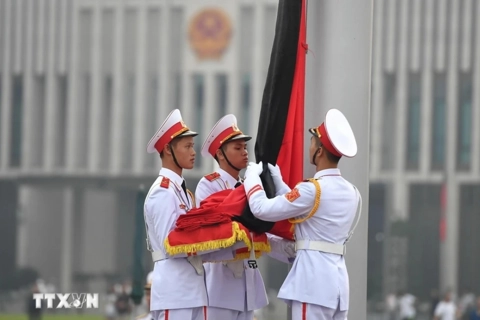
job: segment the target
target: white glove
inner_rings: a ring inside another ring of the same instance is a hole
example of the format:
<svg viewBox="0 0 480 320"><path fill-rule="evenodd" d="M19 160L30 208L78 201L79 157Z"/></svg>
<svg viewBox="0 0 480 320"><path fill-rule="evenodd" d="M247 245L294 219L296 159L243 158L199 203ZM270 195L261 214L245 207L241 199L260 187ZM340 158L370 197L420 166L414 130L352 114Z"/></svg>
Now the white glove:
<svg viewBox="0 0 480 320"><path fill-rule="evenodd" d="M282 176L280 168L279 167L277 163L274 167L272 164L268 163L268 167L272 178L278 178L282 179Z"/></svg>
<svg viewBox="0 0 480 320"><path fill-rule="evenodd" d="M259 176L263 171L263 165L261 161L258 164L254 162L250 162L245 173L245 178L248 178L249 175L255 175Z"/></svg>
<svg viewBox="0 0 480 320"><path fill-rule="evenodd" d="M250 162L245 173L245 177L244 184L245 192L248 196L251 190L258 185L260 185L263 190L263 185L262 183L259 175L261 174L263 170L263 166L262 162L261 162L257 164L253 162Z"/></svg>
<svg viewBox="0 0 480 320"><path fill-rule="evenodd" d="M267 233L267 236L271 246L271 251L268 256L285 263L292 263L296 256L295 246L295 242L284 239Z"/></svg>
<svg viewBox="0 0 480 320"><path fill-rule="evenodd" d="M286 244L284 249L289 259L290 258L294 258L296 257L295 242L293 241L288 241Z"/></svg>
<svg viewBox="0 0 480 320"><path fill-rule="evenodd" d="M274 166L272 164L268 163L268 167L274 183L276 190L276 196L281 195L282 195L291 191L290 187L284 182L281 173L280 169L278 165Z"/></svg>

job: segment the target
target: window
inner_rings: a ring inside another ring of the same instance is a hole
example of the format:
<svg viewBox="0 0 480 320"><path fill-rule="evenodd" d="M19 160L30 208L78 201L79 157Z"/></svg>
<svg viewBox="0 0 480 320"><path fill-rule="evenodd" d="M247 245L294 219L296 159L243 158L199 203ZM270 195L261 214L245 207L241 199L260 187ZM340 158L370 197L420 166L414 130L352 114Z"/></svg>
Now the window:
<svg viewBox="0 0 480 320"><path fill-rule="evenodd" d="M478 208L480 207L480 184L466 184L460 186L459 197L459 231L459 243L458 261L462 271L459 275L458 281L459 287L463 288L467 287L480 288L480 274L478 271L480 268L480 255L471 253L478 253L480 250L480 233L477 231L480 224L480 216Z"/></svg>
<svg viewBox="0 0 480 320"><path fill-rule="evenodd" d="M0 72L0 169L2 165L2 153L3 149L1 143L2 145L2 131L1 126L2 128L2 112L3 114L2 108L3 104L2 97L2 88L3 90L2 83L2 75ZM0 65L2 62L2 60L0 60ZM0 6L1 8L1 3Z"/></svg>
<svg viewBox="0 0 480 320"><path fill-rule="evenodd" d="M60 167L65 167L66 138L67 111L68 91L68 81L67 76L63 75L57 78L58 92L57 90L58 120L58 129L57 131L58 135L57 154L55 160L55 166Z"/></svg>
<svg viewBox="0 0 480 320"><path fill-rule="evenodd" d="M394 73L385 73L384 78L384 119L382 131L382 170L389 170L393 169L395 152L395 141L396 115L396 78Z"/></svg>
<svg viewBox="0 0 480 320"><path fill-rule="evenodd" d="M114 41L115 15L113 9L105 9L102 13L101 24L101 45L100 49L101 59L101 68L102 72L109 75L113 73L114 65L114 59L112 59L115 46Z"/></svg>
<svg viewBox="0 0 480 320"><path fill-rule="evenodd" d="M228 96L228 79L226 74L218 74L217 73L216 78L217 100L216 98L217 105L217 109L219 113L218 119L224 116L227 112Z"/></svg>
<svg viewBox="0 0 480 320"><path fill-rule="evenodd" d="M136 63L137 46L138 15L136 9L127 8L125 12L125 25L124 30L123 39L124 61L123 59L125 73L129 75L135 73ZM125 80L128 81L128 79Z"/></svg>
<svg viewBox="0 0 480 320"><path fill-rule="evenodd" d="M238 120L241 121L240 126L246 133L250 132L250 123L249 118L250 120L251 97L251 73L244 73L241 78L241 86L240 90L241 94L241 110L242 118Z"/></svg>
<svg viewBox="0 0 480 320"><path fill-rule="evenodd" d="M262 39L263 40L262 61L262 83L264 83L267 75L271 53L274 41L275 31L276 26L277 8L276 6L267 6L265 9L264 16L265 22L263 23L264 27L264 35Z"/></svg>
<svg viewBox="0 0 480 320"><path fill-rule="evenodd" d="M101 107L103 108L102 113L102 117L101 134L98 138L102 141L100 143L101 147L100 150L101 154L100 159L99 168L104 169L109 169L110 153L110 143L111 131L112 113L113 91L113 80L111 76L105 76L103 82L103 103Z"/></svg>
<svg viewBox="0 0 480 320"><path fill-rule="evenodd" d="M155 133L161 123L158 123L159 103L159 97L167 94L167 92L171 92L172 96L175 96L175 79L167 79L166 83L161 83L166 87L160 88L160 81L158 76L159 72L159 63L161 55L164 55L166 50L161 50L160 44L163 36L161 22L161 13L167 13L166 8L163 12L155 7L150 7L147 12L147 25L146 34L147 44L146 61L147 65L146 74L146 113L145 124L144 129L149 139ZM148 156L144 158L144 168L147 170L155 168L158 163L158 158L153 156ZM173 103L167 102L168 108L172 109L177 108ZM162 65L161 75L167 70L169 66ZM167 88L171 82L173 87Z"/></svg>
<svg viewBox="0 0 480 320"><path fill-rule="evenodd" d="M80 80L79 100L78 108L81 110L78 110L75 122L79 123L76 128L81 132L77 136L77 141L75 142L77 145L75 149L75 165L81 168L87 168L88 163L88 159L89 149L88 150L89 143L88 138L90 134L89 126L90 122L91 94L91 75L86 73L81 75ZM71 143L74 141L70 141L67 143Z"/></svg>
<svg viewBox="0 0 480 320"><path fill-rule="evenodd" d="M76 63L78 63L78 66L81 73L88 73L91 69L92 55L92 51L91 49L93 42L92 32L93 28L92 21L93 23L93 14L92 10L88 9L81 9L79 16L79 23L78 27L79 47L82 52L78 56Z"/></svg>
<svg viewBox="0 0 480 320"><path fill-rule="evenodd" d="M6 5L6 1L1 1L0 4L0 22L1 20L0 27L0 48L2 48L2 50L0 50L0 80L1 78L1 73L3 70L4 52L7 50L5 49L9 50L9 45L8 47L6 43L5 26L5 22L7 19L7 14L10 14L10 12L7 13L5 9Z"/></svg>
<svg viewBox="0 0 480 320"><path fill-rule="evenodd" d="M173 78L173 87L174 85L173 92L173 100L172 104L175 109L177 109L181 110L182 98L182 76L180 71L174 73ZM167 107L169 106L164 106Z"/></svg>
<svg viewBox="0 0 480 320"><path fill-rule="evenodd" d="M439 232L441 205L441 184L413 184L409 186L409 202L408 206L409 218L407 224L408 245L407 266L407 286L412 293L418 297L428 297L430 288L438 288L439 275L440 271L439 265L440 253L440 236Z"/></svg>
<svg viewBox="0 0 480 320"><path fill-rule="evenodd" d="M145 120L146 125L145 128L148 137L152 136L156 132L158 123L157 122L157 109L159 101L159 81L157 77L152 74L149 78L147 85L147 117ZM154 168L157 160L155 157L150 157L145 157L145 164L146 168Z"/></svg>
<svg viewBox="0 0 480 320"><path fill-rule="evenodd" d="M239 80L239 88L236 90L239 90L240 108L240 114L237 115L239 127L247 134L251 132L250 123L251 93L251 79L253 55L253 39L251 35L254 33L254 9L250 6L241 7L240 15L239 38ZM266 51L270 52L271 48Z"/></svg>
<svg viewBox="0 0 480 320"><path fill-rule="evenodd" d="M185 17L183 8L176 7L172 7L168 13L170 17L169 24L170 22L169 30L171 30L168 37L169 51L169 65L168 67L170 75L173 80L171 84L171 88L169 83L165 83L167 90L166 94L169 95L168 100L171 105L165 106L161 106L170 110L172 107L181 110L182 104L188 101L182 101L183 90L182 85L183 81L188 81L191 79L184 79L182 76L183 67L182 60L182 53L184 50L184 44L185 30L184 23ZM163 21L161 21L162 26L166 28ZM167 49L163 49L164 53Z"/></svg>
<svg viewBox="0 0 480 320"><path fill-rule="evenodd" d="M76 145L73 150L73 154L68 156L73 159L74 167L83 168L87 168L89 155L89 136L91 132L89 129L90 120L91 96L91 89L92 55L93 35L93 12L91 8L80 10L78 26L79 48L83 49L82 53L78 55L76 62L78 66L78 93L76 99L76 110L70 109L69 111L75 115L73 128L77 131L74 135L77 141L67 141L68 144L75 143ZM67 131L73 129L68 127ZM83 48L89 48L87 51Z"/></svg>
<svg viewBox="0 0 480 320"><path fill-rule="evenodd" d="M135 88L136 84L134 74L126 75L124 98L124 102L123 106L124 110L124 116L123 121L124 127L122 128L123 134L122 151L123 149L122 166L123 169L129 169L132 167L133 159L133 134L134 120Z"/></svg>
<svg viewBox="0 0 480 320"><path fill-rule="evenodd" d="M457 147L457 168L461 170L468 170L470 167L471 157L472 135L471 136L472 128L472 73L462 73L459 77L459 97L458 110Z"/></svg>
<svg viewBox="0 0 480 320"><path fill-rule="evenodd" d="M419 165L420 138L421 102L421 77L420 73L415 73L409 75L409 89L408 110L407 137L406 160L407 169L414 170L418 169Z"/></svg>
<svg viewBox="0 0 480 320"><path fill-rule="evenodd" d="M194 74L192 79L193 81L193 105L195 110L196 118L195 129L199 134L196 140L203 142L203 118L204 110L205 88L205 81L204 75L200 74ZM202 157L197 155L195 163L195 167L200 168L202 167ZM195 143L195 149L198 155L200 154L201 143Z"/></svg>
<svg viewBox="0 0 480 320"><path fill-rule="evenodd" d="M22 130L23 108L23 81L22 76L13 76L12 83L11 118L10 153L9 162L11 167L19 167L21 163L21 155Z"/></svg>
<svg viewBox="0 0 480 320"><path fill-rule="evenodd" d="M45 107L46 89L45 76L36 76L34 79L34 106L31 111L34 120L31 124L31 129L30 133L31 135L28 139L32 141L31 148L29 163L30 164L35 167L39 167L43 164L44 142L44 135Z"/></svg>
<svg viewBox="0 0 480 320"><path fill-rule="evenodd" d="M148 73L153 74L158 74L159 60L160 56L165 51L160 51L161 30L160 17L160 11L156 8L150 8L147 12L147 27L146 33L147 45L146 60Z"/></svg>
<svg viewBox="0 0 480 320"><path fill-rule="evenodd" d="M445 141L446 125L446 77L445 73L435 74L433 96L433 117L432 138L432 142L431 165L433 170L443 170L445 163L445 147L446 139Z"/></svg>
<svg viewBox="0 0 480 320"><path fill-rule="evenodd" d="M378 275L382 274L386 267L390 270L390 265L391 261L386 261L386 257L398 258L393 256L395 252L389 251L385 257L386 250L385 245L386 241L383 241L383 236L385 233L386 220L388 220L387 195L387 187L385 184L375 183L369 184L369 207L370 219L368 219L368 260L367 279L368 287L367 296L371 298L377 293L382 292L383 277L379 277Z"/></svg>
<svg viewBox="0 0 480 320"><path fill-rule="evenodd" d="M114 59L112 59L113 53L115 49L114 39L115 19L115 13L113 9L109 8L105 8L102 12L101 23L101 45L100 49L101 59L101 69L97 71L101 74L101 92L100 96L101 101L100 106L96 106L102 109L100 112L101 121L100 119L100 135L95 139L99 139L99 143L100 149L93 152L99 152L98 163L98 168L102 170L110 170L111 148L111 134L113 119L112 120L113 98L113 79Z"/></svg>
<svg viewBox="0 0 480 320"><path fill-rule="evenodd" d="M122 154L121 169L128 169L132 168L134 154L133 149L134 120L135 98L135 89L137 85L135 77L136 67L137 48L138 20L138 10L133 8L127 8L125 12L125 31L123 36L124 54L125 54L123 79L124 79L123 105L122 134Z"/></svg>

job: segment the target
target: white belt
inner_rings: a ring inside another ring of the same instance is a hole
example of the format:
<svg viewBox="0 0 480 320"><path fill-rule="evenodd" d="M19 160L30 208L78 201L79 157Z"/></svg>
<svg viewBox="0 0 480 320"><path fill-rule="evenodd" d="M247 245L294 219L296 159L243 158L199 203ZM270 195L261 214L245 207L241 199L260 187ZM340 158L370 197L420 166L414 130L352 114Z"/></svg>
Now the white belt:
<svg viewBox="0 0 480 320"><path fill-rule="evenodd" d="M342 244L331 243L322 241L306 240L296 240L295 245L295 250L309 250L318 251L340 255L344 255L345 253L346 246Z"/></svg>
<svg viewBox="0 0 480 320"><path fill-rule="evenodd" d="M151 251L152 257L153 262L155 262L167 259L166 255L161 251L153 251L152 253Z"/></svg>

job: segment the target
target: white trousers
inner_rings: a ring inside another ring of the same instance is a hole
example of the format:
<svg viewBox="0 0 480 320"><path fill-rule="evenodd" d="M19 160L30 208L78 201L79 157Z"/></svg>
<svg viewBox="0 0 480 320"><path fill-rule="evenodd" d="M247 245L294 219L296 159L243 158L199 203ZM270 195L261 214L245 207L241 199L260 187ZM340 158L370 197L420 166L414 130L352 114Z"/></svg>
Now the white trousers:
<svg viewBox="0 0 480 320"><path fill-rule="evenodd" d="M253 320L254 311L241 312L241 311L212 307L207 307L208 320Z"/></svg>
<svg viewBox="0 0 480 320"><path fill-rule="evenodd" d="M153 320L207 320L208 318L207 311L207 307L199 307L195 308L181 309L161 310L157 310L151 311Z"/></svg>
<svg viewBox="0 0 480 320"><path fill-rule="evenodd" d="M337 309L333 309L314 304L302 303L298 301L292 301L292 320L347 320L347 311L340 311L337 306Z"/></svg>

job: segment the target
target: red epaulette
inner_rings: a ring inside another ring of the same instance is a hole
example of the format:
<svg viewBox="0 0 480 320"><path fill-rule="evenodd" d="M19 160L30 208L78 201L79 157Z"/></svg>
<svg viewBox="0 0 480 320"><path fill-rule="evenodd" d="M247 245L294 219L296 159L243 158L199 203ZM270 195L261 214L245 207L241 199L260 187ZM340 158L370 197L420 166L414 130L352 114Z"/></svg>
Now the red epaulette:
<svg viewBox="0 0 480 320"><path fill-rule="evenodd" d="M169 178L165 177L164 178L163 176L162 181L160 185L160 187L168 189L169 188L170 180Z"/></svg>
<svg viewBox="0 0 480 320"><path fill-rule="evenodd" d="M220 174L218 172L214 172L204 176L205 178L206 179L211 182L212 181L216 180L216 179L220 178Z"/></svg>

